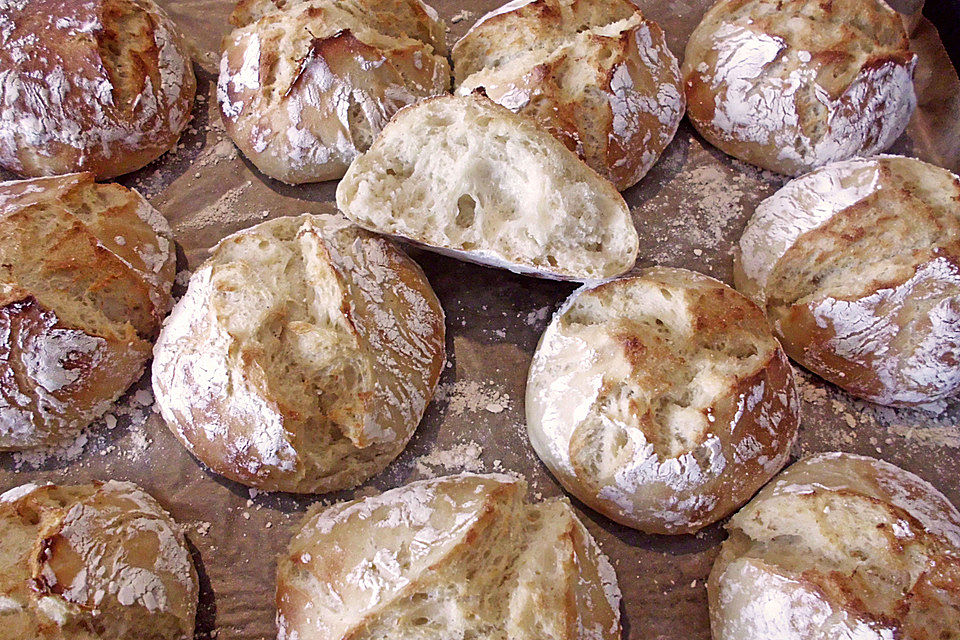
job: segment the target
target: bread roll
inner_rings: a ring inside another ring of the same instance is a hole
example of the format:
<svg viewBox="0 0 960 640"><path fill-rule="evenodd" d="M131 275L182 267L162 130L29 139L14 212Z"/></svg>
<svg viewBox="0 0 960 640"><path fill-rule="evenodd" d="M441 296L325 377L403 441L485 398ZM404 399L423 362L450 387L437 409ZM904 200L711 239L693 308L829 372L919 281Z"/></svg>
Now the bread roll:
<svg viewBox="0 0 960 640"><path fill-rule="evenodd" d="M398 113L367 152L354 162L337 188L338 207L360 226L415 242L437 252L522 273L562 279L585 280L605 278L625 272L634 264L638 251L638 237L626 203L613 186L589 168L557 140L527 119L479 95L431 98Z"/></svg>
<svg viewBox="0 0 960 640"><path fill-rule="evenodd" d="M621 191L632 186L647 173L674 136L684 111L684 99L677 61L668 48L662 31L656 23L645 19L630 0L536 0L532 2L511 2L483 16L452 49L457 94L466 95L480 88L496 102L537 121Z"/></svg>
<svg viewBox="0 0 960 640"><path fill-rule="evenodd" d="M443 56L444 27L434 12L418 0L258 0L241 2L232 19L239 27L224 40L217 94L225 128L242 152L266 175L293 184L341 178L351 161L367 148L395 111L424 97L447 92L450 81L449 64Z"/></svg>
<svg viewBox="0 0 960 640"><path fill-rule="evenodd" d="M453 637L480 640L620 640L619 593L615 571L564 498L533 504L525 503L526 483L508 476L463 474L415 482L374 497L339 504L310 515L278 562L277 610L278 640L383 640L402 637L406 640L445 640Z"/></svg>
<svg viewBox="0 0 960 640"><path fill-rule="evenodd" d="M775 474L786 461L798 427L799 399L788 360L770 331L760 310L743 296L717 280L687 270L655 267L638 275L579 290L558 311L542 337L531 364L526 393L528 435L537 454L564 487L588 505L620 523L651 533L676 534L693 532L733 512Z"/></svg>
<svg viewBox="0 0 960 640"><path fill-rule="evenodd" d="M444 315L422 271L389 241L349 225L341 216L305 216L274 219L225 238L192 276L187 291L170 316L157 343L153 368L153 388L159 410L173 433L202 463L232 480L266 490L317 493L352 487L380 471L401 452L418 424L435 389L444 361Z"/></svg>
<svg viewBox="0 0 960 640"><path fill-rule="evenodd" d="M880 460L843 453L829 453L806 458L788 468L727 523L729 535L707 581L713 640L836 640L943 639L960 637L960 513L933 487L913 474Z"/></svg>
<svg viewBox="0 0 960 640"><path fill-rule="evenodd" d="M62 442L104 413L121 394L139 378L150 355L151 345L171 304L170 292L175 272L175 255L170 226L137 192L115 184L95 184L91 173L0 183L0 450L21 449Z"/></svg>
<svg viewBox="0 0 960 640"><path fill-rule="evenodd" d="M105 179L139 169L172 148L189 120L197 82L183 40L175 25L152 0L10 0L0 9L0 32L4 35L0 52L0 166L26 177L87 171Z"/></svg>
<svg viewBox="0 0 960 640"><path fill-rule="evenodd" d="M11 640L116 640L122 638L149 640L193 640L199 581L179 527L152 497L131 483L114 481L79 486L23 485L0 495L0 637Z"/></svg>
<svg viewBox="0 0 960 640"><path fill-rule="evenodd" d="M708 141L726 153L766 169L794 176L822 165L860 155L869 156L887 149L903 132L917 104L912 79L918 56L912 53L899 15L881 0L720 0L708 11L688 41L683 68L689 119Z"/></svg>
<svg viewBox="0 0 960 640"><path fill-rule="evenodd" d="M952 395L960 385L960 178L945 170L908 157L884 156L834 163L795 180L760 204L745 230L737 248L735 271L736 286L764 307L787 353L800 364L853 394L882 405L903 406L921 404Z"/></svg>

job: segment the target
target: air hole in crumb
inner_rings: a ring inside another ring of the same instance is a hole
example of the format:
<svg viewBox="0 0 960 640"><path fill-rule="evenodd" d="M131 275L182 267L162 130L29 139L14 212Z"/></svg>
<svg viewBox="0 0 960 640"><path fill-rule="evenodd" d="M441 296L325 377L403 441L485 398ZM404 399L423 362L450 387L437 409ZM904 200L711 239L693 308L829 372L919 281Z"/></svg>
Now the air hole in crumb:
<svg viewBox="0 0 960 640"><path fill-rule="evenodd" d="M474 198L467 194L463 194L457 202L458 213L455 220L455 224L459 227L464 228L468 228L473 225L475 217L476 202Z"/></svg>

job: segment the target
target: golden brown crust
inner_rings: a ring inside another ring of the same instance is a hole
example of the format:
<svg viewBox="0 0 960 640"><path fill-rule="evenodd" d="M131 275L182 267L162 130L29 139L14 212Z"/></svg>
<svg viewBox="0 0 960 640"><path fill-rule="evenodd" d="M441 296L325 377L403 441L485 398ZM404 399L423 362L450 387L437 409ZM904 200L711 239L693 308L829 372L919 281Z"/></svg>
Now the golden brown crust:
<svg viewBox="0 0 960 640"><path fill-rule="evenodd" d="M151 344L171 303L170 293L175 265L171 233L163 218L138 194L117 185L96 185L91 174L79 174L0 184L0 350L0 449L19 449L57 442L75 433L97 417L139 377L150 354Z"/></svg>
<svg viewBox="0 0 960 640"><path fill-rule="evenodd" d="M138 169L169 150L189 119L196 83L182 38L169 18L152 0L36 0L10 3L0 18L6 44L0 51L0 73L5 77L0 89L0 165L25 177L91 171L99 178L108 178Z"/></svg>
<svg viewBox="0 0 960 640"><path fill-rule="evenodd" d="M854 395L882 404L908 406L937 400L960 389L960 335L956 328L960 310L960 179L945 170L913 159L885 156L831 164L791 182L760 205L741 238L735 273L736 286L765 306L770 321L792 359Z"/></svg>
<svg viewBox="0 0 960 640"><path fill-rule="evenodd" d="M378 31L392 37L410 37L429 45L441 56L446 56L447 52L445 32L445 25L433 8L420 0L240 0L231 14L230 23L236 27L244 27L269 14L289 10L299 5L311 4L318 7L326 5L368 22Z"/></svg>
<svg viewBox="0 0 960 640"><path fill-rule="evenodd" d="M419 423L436 387L445 357L443 312L422 271L390 241L357 228L338 216L304 216L275 219L228 237L217 246L210 259L194 272L187 291L170 316L157 343L152 371L154 394L167 425L188 450L215 471L231 479L266 490L318 493L352 487L380 471L401 452Z"/></svg>
<svg viewBox="0 0 960 640"><path fill-rule="evenodd" d="M131 483L113 481L80 486L24 485L0 495L0 593L4 599L3 637L43 640L101 640L138 637L147 640L185 640L193 637L199 582L183 536L173 519L147 494Z"/></svg>
<svg viewBox="0 0 960 640"><path fill-rule="evenodd" d="M789 640L816 637L853 637L877 640L890 637L937 639L955 637L960 627L960 515L944 496L914 475L881 461L837 452L807 458L790 467L764 489L729 522L730 538L725 542L707 583L714 640L758 640L775 636Z"/></svg>
<svg viewBox="0 0 960 640"><path fill-rule="evenodd" d="M92 336L80 329L64 326L53 312L39 304L34 297L28 296L16 301L6 301L0 311L0 440L0 450L28 448L58 442L73 434L95 416L102 414L111 401L118 397L138 379L151 352L151 344L137 337L132 330L125 336Z"/></svg>
<svg viewBox="0 0 960 640"><path fill-rule="evenodd" d="M528 429L534 449L563 485L584 502L617 522L653 533L676 534L693 532L725 516L742 504L782 466L797 432L799 404L790 364L771 333L760 310L750 301L716 280L679 269L653 268L634 278L627 278L582 291L570 299L543 336L531 367L527 396Z"/></svg>
<svg viewBox="0 0 960 640"><path fill-rule="evenodd" d="M308 516L287 550L278 560L277 599L279 640L320 637L336 640L361 640L397 636L417 640L448 636L499 639L613 640L620 637L619 590L613 569L565 499L524 505L525 483L509 476L462 474L412 483L371 498L338 504Z"/></svg>
<svg viewBox="0 0 960 640"><path fill-rule="evenodd" d="M354 158L369 147L373 139L397 110L424 97L446 93L449 86L449 65L430 42L417 39L417 33L406 34L401 30L426 24L409 14L388 21L385 8L375 10L364 2L324 0L311 0L287 3L263 13L225 38L217 93L225 128L242 152L266 175L293 184L340 178ZM421 8L418 2L397 2L397 10Z"/></svg>

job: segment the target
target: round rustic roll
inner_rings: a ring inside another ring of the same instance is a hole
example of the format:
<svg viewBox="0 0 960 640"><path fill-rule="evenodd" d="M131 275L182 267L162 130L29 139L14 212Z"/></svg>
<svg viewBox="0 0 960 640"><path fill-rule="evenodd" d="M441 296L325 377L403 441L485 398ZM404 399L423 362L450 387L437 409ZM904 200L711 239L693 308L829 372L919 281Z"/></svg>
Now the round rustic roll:
<svg viewBox="0 0 960 640"><path fill-rule="evenodd" d="M712 638L718 640L825 640L943 639L960 637L960 514L938 490L915 475L881 460L843 453L828 453L805 458L788 468L727 522L730 538L724 542L708 580Z"/></svg>
<svg viewBox="0 0 960 640"><path fill-rule="evenodd" d="M390 241L352 226L339 216L304 216L274 219L225 238L190 279L188 289L165 324L154 353L153 387L158 407L169 428L192 454L214 471L240 483L266 490L319 493L352 487L380 471L401 452L415 430L436 387L444 361L444 316L438 301L420 268Z"/></svg>
<svg viewBox="0 0 960 640"><path fill-rule="evenodd" d="M798 429L799 399L788 360L770 331L760 310L746 298L717 280L688 270L656 267L630 277L579 290L558 311L541 339L530 368L526 396L528 434L535 451L563 486L586 504L618 522L650 533L677 534L693 532L727 515L747 500L785 464Z"/></svg>
<svg viewBox="0 0 960 640"><path fill-rule="evenodd" d="M727 154L775 172L796 175L830 162L875 154L889 148L905 128L917 104L912 79L918 56L909 51L909 42L899 15L881 0L720 0L708 11L688 41L683 68L688 117L705 139Z"/></svg>
<svg viewBox="0 0 960 640"><path fill-rule="evenodd" d="M180 528L153 498L132 483L112 481L78 486L24 485L0 494L0 618L3 638L47 640L115 640L119 638L137 638L145 640L189 640L193 639L198 595L198 578Z"/></svg>
<svg viewBox="0 0 960 640"><path fill-rule="evenodd" d="M96 419L141 376L163 319L172 304L170 293L176 266L171 230L165 219L138 193L116 184L96 184L91 173L0 183L0 450L23 449L62 442Z"/></svg>
<svg viewBox="0 0 960 640"><path fill-rule="evenodd" d="M884 405L909 406L931 402L955 393L960 386L960 178L943 169L911 158L885 156L834 163L792 181L758 206L737 247L734 278L738 288L764 308L787 353L799 364L857 396Z"/></svg>
<svg viewBox="0 0 960 640"><path fill-rule="evenodd" d="M483 16L452 50L456 91L464 96L479 89L496 102L537 121L621 191L633 185L647 173L674 136L684 111L684 99L677 60L667 47L664 34L656 23L645 19L630 0L536 0L532 2L511 2Z"/></svg>
<svg viewBox="0 0 960 640"><path fill-rule="evenodd" d="M172 148L189 118L197 84L184 43L172 20L151 0L21 0L5 3L0 15L0 28L4 45L0 49L0 166L26 177L88 171L103 179L137 170Z"/></svg>
<svg viewBox="0 0 960 640"><path fill-rule="evenodd" d="M232 20L240 26L224 39L218 86L218 98L225 129L243 153L262 173L287 183L296 184L341 178L352 160L367 148L395 111L424 97L446 93L450 82L450 67L443 54L443 27L435 12L418 0L351 0L347 2L328 0L273 1L241 2Z"/></svg>
<svg viewBox="0 0 960 640"><path fill-rule="evenodd" d="M500 474L479 475L466 473L411 483L376 496L339 504L310 514L278 562L277 608L278 640L372 640L392 637L416 640L471 638L478 640L620 640L622 631L619 616L620 594L615 571L565 498L531 504L524 501L526 482Z"/></svg>

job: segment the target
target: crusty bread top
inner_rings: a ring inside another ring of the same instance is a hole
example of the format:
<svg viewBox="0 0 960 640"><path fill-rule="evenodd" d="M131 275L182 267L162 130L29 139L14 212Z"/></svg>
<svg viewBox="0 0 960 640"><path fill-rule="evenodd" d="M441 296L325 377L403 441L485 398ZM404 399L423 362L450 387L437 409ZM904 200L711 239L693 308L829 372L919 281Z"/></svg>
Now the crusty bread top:
<svg viewBox="0 0 960 640"><path fill-rule="evenodd" d="M792 357L857 395L882 404L905 405L928 402L952 393L960 384L956 355L960 339L958 302L960 298L960 179L948 171L912 158L885 156L831 164L793 181L759 205L740 239L735 266L736 286L762 304Z"/></svg>
<svg viewBox="0 0 960 640"><path fill-rule="evenodd" d="M447 52L445 32L445 26L438 14L431 6L421 0L239 0L230 17L230 23L237 27L244 27L269 14L292 9L298 5L325 6L352 17L355 21L368 24L375 30L392 37L410 37L430 45L437 54L445 56Z"/></svg>
<svg viewBox="0 0 960 640"><path fill-rule="evenodd" d="M691 271L658 267L645 270L640 276L612 281L576 292L557 313L541 341L536 360L546 367L555 356L562 356L563 379L542 371L554 399L543 422L583 415L585 408L576 404L587 390L597 410L619 424L637 426L659 461L683 457L712 437L716 410L733 419L726 410L712 405L719 400L728 401L729 386L758 374L779 348L759 308L720 281ZM608 482L620 472L618 456L600 455L593 459L598 475ZM558 459L574 465L562 437L552 440ZM580 364L574 371L563 365ZM685 481L677 476L678 489Z"/></svg>
<svg viewBox="0 0 960 640"><path fill-rule="evenodd" d="M747 613L753 611L752 633L738 634L732 626L722 638L758 638L766 620L781 617L802 637L813 637L818 620L861 630L863 638L954 638L960 633L960 513L937 489L913 474L882 461L844 453L827 453L806 458L788 468L727 523L731 533L711 578L717 588L716 603L733 618L726 625L749 623ZM790 612L763 613L761 603L797 591ZM739 612L730 604L745 599Z"/></svg>
<svg viewBox="0 0 960 640"><path fill-rule="evenodd" d="M508 476L464 474L417 482L371 497L332 506L309 516L278 563L278 636L283 640L316 636L335 639L369 640L399 636L416 640L468 637L490 640L533 640L552 637L557 640L614 640L620 637L619 612L620 594L612 567L564 499L525 505L526 483Z"/></svg>
<svg viewBox="0 0 960 640"><path fill-rule="evenodd" d="M763 153L778 154L776 162L764 162L763 154L747 146L740 150L744 159L778 171L795 174L830 161L884 151L903 130L916 104L911 75L918 59L909 49L909 42L898 15L882 0L836 0L832 1L786 0L720 0L708 11L688 41L683 68L691 117L707 136L718 140L770 146Z"/></svg>
<svg viewBox="0 0 960 640"><path fill-rule="evenodd" d="M759 205L739 240L737 256L745 292L762 304L792 304L825 297L856 299L911 278L919 266L939 256L960 259L960 179L945 169L912 158L882 156L834 163L792 181Z"/></svg>
<svg viewBox="0 0 960 640"><path fill-rule="evenodd" d="M455 65L454 71L456 84L460 84L470 75L486 68L496 69L504 66L526 53L535 50L554 50L577 34L595 31L602 33L620 21L629 19L638 12L637 6L628 0L513 0L482 16L454 46L452 52Z"/></svg>
<svg viewBox="0 0 960 640"><path fill-rule="evenodd" d="M282 9L267 1L268 10L256 20L235 30L224 39L217 93L225 128L239 147L266 175L293 184L340 178L356 156L367 148L395 111L424 97L445 93L449 88L450 73L448 61L436 52L432 41L416 30L429 22L418 2L397 2L389 4L399 13L391 13L390 8L359 1L306 0L281 4Z"/></svg>
<svg viewBox="0 0 960 640"><path fill-rule="evenodd" d="M233 479L270 490L321 492L353 486L373 474L398 455L418 424L437 384L444 359L443 312L421 270L388 240L359 229L339 216L306 216L279 218L228 236L215 247L209 260L195 270L187 291L168 319L155 349L152 384L164 419L182 442L212 469Z"/></svg>
<svg viewBox="0 0 960 640"><path fill-rule="evenodd" d="M0 18L4 45L0 50L0 156L15 171L32 175L49 174L53 167L96 171L98 177L111 177L142 166L168 149L189 119L196 81L182 39L173 23L152 0L15 0L5 3Z"/></svg>
<svg viewBox="0 0 960 640"><path fill-rule="evenodd" d="M601 178L555 138L526 119L480 95L432 97L397 113L368 151L353 163L337 189L338 208L357 223L376 232L391 234L469 259L528 273L577 280L595 280L623 273L635 263L639 242L627 205L611 183Z"/></svg>
<svg viewBox="0 0 960 640"><path fill-rule="evenodd" d="M0 607L4 627L0 634L8 638L67 638L79 640L96 640L118 638L143 638L147 640L180 640L193 636L198 590L196 573L181 531L154 499L131 483L111 481L103 484L73 486L23 485L0 495Z"/></svg>
<svg viewBox="0 0 960 640"><path fill-rule="evenodd" d="M175 254L170 225L139 193L116 184L97 184L89 173L0 183L0 302L7 303L30 296L57 314L63 325L111 337L128 336L131 326L142 340L152 340L159 332L161 322L172 304L170 295L175 267Z"/></svg>
<svg viewBox="0 0 960 640"><path fill-rule="evenodd" d="M634 276L579 290L559 310L542 338L530 368L526 402L529 434L534 448L571 491L620 522L661 533L695 530L719 518L744 501L784 464L796 432L799 402L788 363L759 308L735 290L712 278L682 269L654 267Z"/></svg>

